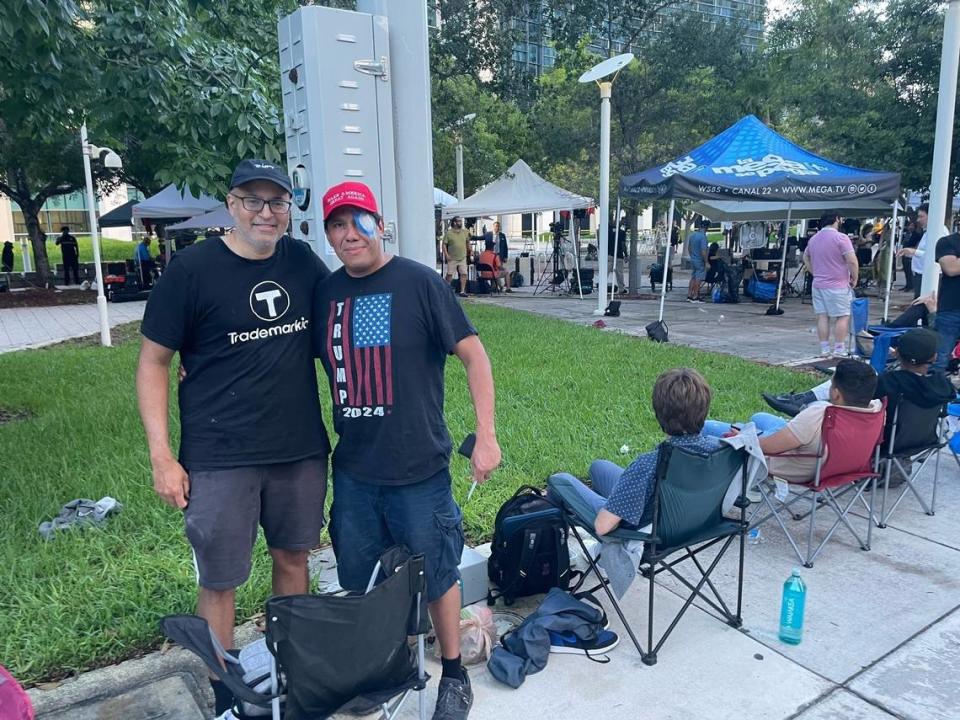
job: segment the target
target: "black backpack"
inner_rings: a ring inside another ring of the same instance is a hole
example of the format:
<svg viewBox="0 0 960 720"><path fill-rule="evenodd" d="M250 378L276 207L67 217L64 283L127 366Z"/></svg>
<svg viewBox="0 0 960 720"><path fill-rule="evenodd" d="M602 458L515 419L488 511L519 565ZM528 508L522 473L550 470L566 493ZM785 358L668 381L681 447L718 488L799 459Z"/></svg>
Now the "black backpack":
<svg viewBox="0 0 960 720"><path fill-rule="evenodd" d="M499 592L489 591L487 601L489 606L502 596L506 605L511 605L517 598L547 592L552 586L567 590L572 579L567 542L569 530L561 510L547 499L542 491L531 486L523 486L502 505L496 516L488 568L489 579L497 586Z"/></svg>

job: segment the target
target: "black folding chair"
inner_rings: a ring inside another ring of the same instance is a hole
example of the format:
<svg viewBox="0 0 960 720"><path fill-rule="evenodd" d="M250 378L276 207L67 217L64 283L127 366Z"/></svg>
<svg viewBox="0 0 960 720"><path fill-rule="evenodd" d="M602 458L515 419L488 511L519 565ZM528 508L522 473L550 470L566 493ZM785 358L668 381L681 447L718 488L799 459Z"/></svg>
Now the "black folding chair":
<svg viewBox="0 0 960 720"><path fill-rule="evenodd" d="M411 556L404 548L396 547L385 551L373 572L366 594L277 596L267 600L265 644L272 656L267 672L252 677L237 657L224 650L204 619L190 615L174 615L161 619L161 630L169 638L199 656L211 672L225 683L239 702L255 708L269 708L272 720L320 720L359 701L369 706L380 706L383 720L394 718L411 692L419 692L421 720L427 718L424 691L428 677L424 670L424 636L429 623L425 610L423 556ZM417 635L417 649L415 654L407 641L409 635ZM233 711L240 718L253 714L238 706Z"/></svg>
<svg viewBox="0 0 960 720"><path fill-rule="evenodd" d="M476 265L478 288L478 292L482 294L500 294L499 282L495 272L492 266L488 264L478 262Z"/></svg>
<svg viewBox="0 0 960 720"><path fill-rule="evenodd" d="M656 665L658 652L695 599L700 598L733 627L741 627L742 590L747 498L747 453L727 446L705 455L662 442L659 447L652 524L648 532L621 527L601 537L594 530L596 513L563 476L550 477L549 486L560 498L571 529L608 598L628 633L644 664ZM647 649L646 652L625 617L617 600L600 573L596 560L586 547L580 530L584 530L601 543L639 541L645 543L638 569L649 581ZM656 575L665 571L680 581L690 592L683 605L654 645L654 585ZM739 557L736 612L731 612L710 577L735 538L739 538ZM723 504L728 490L739 476L739 494L734 504L740 511L739 520L724 517ZM697 576L692 581L679 572L677 566L688 560L696 568ZM721 544L719 551L705 568L698 555L717 544Z"/></svg>
<svg viewBox="0 0 960 720"><path fill-rule="evenodd" d="M940 450L947 444L944 421L946 414L946 404L929 408L920 407L905 397L899 397L893 400L895 406L880 459L883 464L882 473L883 490L879 518L873 518L880 528L886 527L888 520L909 491L914 495L927 515L934 516L939 469ZM934 462L934 473L929 503L921 496L917 486L920 473L933 458ZM892 505L887 509L891 475L894 468L904 477L904 483ZM911 471L905 466L914 463Z"/></svg>

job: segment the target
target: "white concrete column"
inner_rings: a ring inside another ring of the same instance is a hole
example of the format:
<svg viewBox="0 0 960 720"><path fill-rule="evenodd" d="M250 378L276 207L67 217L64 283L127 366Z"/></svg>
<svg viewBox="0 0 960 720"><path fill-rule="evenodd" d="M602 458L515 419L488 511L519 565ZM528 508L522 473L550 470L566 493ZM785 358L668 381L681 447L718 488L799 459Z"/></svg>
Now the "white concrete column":
<svg viewBox="0 0 960 720"><path fill-rule="evenodd" d="M435 235L433 207L433 188L432 125L428 46L427 7L424 0L358 0L357 11L388 17L388 24L393 112L399 248L401 255L435 269Z"/></svg>
<svg viewBox="0 0 960 720"><path fill-rule="evenodd" d="M947 209L946 205L953 134L953 126L958 74L960 63L960 0L951 0L945 14L944 30L941 60L934 152L931 175L927 237L921 295L925 295L936 290L939 283L939 267L936 261L936 245L938 240L949 232L944 223Z"/></svg>

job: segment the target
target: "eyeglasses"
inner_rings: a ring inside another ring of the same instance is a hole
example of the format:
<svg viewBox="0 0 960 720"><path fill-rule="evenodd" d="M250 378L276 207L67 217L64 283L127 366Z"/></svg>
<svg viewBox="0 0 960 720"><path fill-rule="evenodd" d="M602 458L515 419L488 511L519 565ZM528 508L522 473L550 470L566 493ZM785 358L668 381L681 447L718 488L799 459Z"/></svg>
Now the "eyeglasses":
<svg viewBox="0 0 960 720"><path fill-rule="evenodd" d="M241 196L231 193L236 198L241 201L243 208L249 212L260 213L265 205L269 205L272 213L276 215L284 215L289 213L292 205L291 201L276 199L268 201L256 196Z"/></svg>

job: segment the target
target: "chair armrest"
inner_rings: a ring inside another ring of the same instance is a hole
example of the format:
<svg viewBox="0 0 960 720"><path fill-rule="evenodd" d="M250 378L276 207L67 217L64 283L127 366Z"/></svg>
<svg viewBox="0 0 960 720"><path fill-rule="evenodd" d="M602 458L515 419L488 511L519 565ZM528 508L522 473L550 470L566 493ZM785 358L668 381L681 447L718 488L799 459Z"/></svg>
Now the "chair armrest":
<svg viewBox="0 0 960 720"><path fill-rule="evenodd" d="M551 491L560 498L563 511L569 522L582 528L596 539L602 542L639 540L647 542L657 541L655 537L651 534L627 528L619 527L604 535L600 535L596 532L595 525L597 513L579 494L564 477L552 476L548 481L548 486Z"/></svg>

